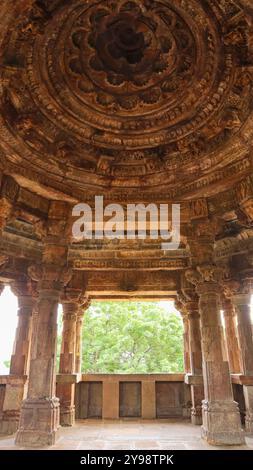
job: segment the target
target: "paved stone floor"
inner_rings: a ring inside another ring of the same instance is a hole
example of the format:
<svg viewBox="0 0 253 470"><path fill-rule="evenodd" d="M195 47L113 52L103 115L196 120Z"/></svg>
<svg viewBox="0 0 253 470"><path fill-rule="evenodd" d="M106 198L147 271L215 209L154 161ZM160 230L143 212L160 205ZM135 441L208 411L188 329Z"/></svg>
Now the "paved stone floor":
<svg viewBox="0 0 253 470"><path fill-rule="evenodd" d="M187 422L170 420L143 421L133 420L107 421L89 420L80 421L72 428L61 428L57 444L51 447L52 450L133 450L206 450L206 449L213 450L227 449L234 450L253 450L253 438L246 437L247 445L240 447L213 447L209 445L200 438L200 426L194 426ZM18 449L14 444L14 437L0 437L0 450L14 450Z"/></svg>

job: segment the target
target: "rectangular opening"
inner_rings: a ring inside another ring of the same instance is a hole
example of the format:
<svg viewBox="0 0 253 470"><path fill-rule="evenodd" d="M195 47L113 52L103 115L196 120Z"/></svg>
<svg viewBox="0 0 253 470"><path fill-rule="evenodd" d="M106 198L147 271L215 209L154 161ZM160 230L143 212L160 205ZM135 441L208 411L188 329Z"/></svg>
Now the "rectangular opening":
<svg viewBox="0 0 253 470"><path fill-rule="evenodd" d="M156 412L157 418L174 418L183 416L184 394L184 384L180 382L164 382L156 382Z"/></svg>
<svg viewBox="0 0 253 470"><path fill-rule="evenodd" d="M141 417L141 382L120 382L119 389L120 417L124 417L135 418Z"/></svg>
<svg viewBox="0 0 253 470"><path fill-rule="evenodd" d="M82 382L77 385L76 392L76 419L102 418L102 382Z"/></svg>

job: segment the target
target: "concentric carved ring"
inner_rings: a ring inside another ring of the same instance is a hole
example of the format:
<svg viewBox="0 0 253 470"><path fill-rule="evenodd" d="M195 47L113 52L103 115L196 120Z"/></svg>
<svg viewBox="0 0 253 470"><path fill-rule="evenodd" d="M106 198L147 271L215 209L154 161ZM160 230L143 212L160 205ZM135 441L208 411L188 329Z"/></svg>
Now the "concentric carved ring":
<svg viewBox="0 0 253 470"><path fill-rule="evenodd" d="M14 19L10 31L0 45L3 59L3 66L0 71L0 93L2 122L0 128L0 147L10 160L24 163L24 173L34 171L43 175L44 181L50 176L57 185L70 175L69 185L87 183L93 188L140 188L160 190L161 186L169 188L172 199L208 186L222 178L223 169L230 176L245 171L250 163L245 159L245 145L252 141L252 124L249 118L253 108L253 43L252 38L253 18L233 0L160 0L108 0L104 1L84 0L32 0L25 11Z"/></svg>
<svg viewBox="0 0 253 470"><path fill-rule="evenodd" d="M101 145L116 147L121 145L129 147L150 147L180 139L197 130L222 106L233 77L233 61L230 51L218 54L222 46L215 20L194 0L173 2L121 1L95 3L79 1L60 11L54 21L48 24L44 34L37 39L31 52L29 73L34 96L40 107L45 109L50 118L56 119L69 129ZM49 85L45 90L45 80Z"/></svg>

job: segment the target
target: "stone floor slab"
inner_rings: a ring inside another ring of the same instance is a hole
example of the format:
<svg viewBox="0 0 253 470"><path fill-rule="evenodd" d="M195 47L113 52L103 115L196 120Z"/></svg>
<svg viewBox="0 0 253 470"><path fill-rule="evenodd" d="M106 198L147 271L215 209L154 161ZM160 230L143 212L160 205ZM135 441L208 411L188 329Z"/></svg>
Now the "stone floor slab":
<svg viewBox="0 0 253 470"><path fill-rule="evenodd" d="M92 420L79 420L73 428L61 428L59 434L59 438L56 444L49 449L52 450L154 450L222 450L226 449L231 450L253 450L253 436L246 437L247 446L237 447L214 447L209 445L201 439L201 430L199 426L195 426L186 421L164 420L145 421L137 420L120 420L116 421ZM14 436L0 438L0 450L16 450L21 448L16 447L14 443Z"/></svg>

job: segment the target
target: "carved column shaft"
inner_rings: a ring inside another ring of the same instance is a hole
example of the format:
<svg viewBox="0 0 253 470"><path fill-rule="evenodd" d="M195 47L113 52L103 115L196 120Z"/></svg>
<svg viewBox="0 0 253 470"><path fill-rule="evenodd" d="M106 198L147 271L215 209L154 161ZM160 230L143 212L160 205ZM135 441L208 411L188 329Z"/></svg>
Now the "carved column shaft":
<svg viewBox="0 0 253 470"><path fill-rule="evenodd" d="M37 307L38 311L37 330L32 333L32 356L30 366L28 393L27 399L23 402L18 432L16 438L16 444L32 447L51 445L55 442L57 430L59 426L59 401L56 397L56 357L57 335L57 314L59 301L65 284L70 281L70 272L67 267L68 245L68 235L69 229L66 216L69 212L69 208L65 203L53 202L50 207L48 220L43 235L43 251L42 262L40 266L31 267L30 274L33 279L38 282L38 302Z"/></svg>
<svg viewBox="0 0 253 470"><path fill-rule="evenodd" d="M238 339L237 335L236 318L236 313L233 305L231 300L227 299L223 301L223 307L225 327L225 334L227 350L229 365L230 373L235 374L239 374L241 369L240 360L240 355Z"/></svg>
<svg viewBox="0 0 253 470"><path fill-rule="evenodd" d="M191 418L192 424L198 425L202 425L202 402L204 398L204 388L201 383L202 377L202 350L201 341L200 322L200 318L198 306L198 302L187 302L187 308L189 320L189 332L190 352L190 356L191 374L193 377L193 382L191 385L191 397L192 401Z"/></svg>
<svg viewBox="0 0 253 470"><path fill-rule="evenodd" d="M242 371L244 375L253 375L253 346L252 329L250 313L250 306L251 296L246 294L238 294L233 296L232 300L236 308L238 323L238 335L240 347L242 364Z"/></svg>
<svg viewBox="0 0 253 470"><path fill-rule="evenodd" d="M82 372L82 328L84 316L84 312L82 307L80 307L79 310L77 318L76 327L76 346L75 367L75 372L79 374L80 373Z"/></svg>
<svg viewBox="0 0 253 470"><path fill-rule="evenodd" d="M90 307L91 302L89 298L86 297L80 305L78 314L77 318L76 329L76 356L75 367L76 373L81 373L82 371L82 330L83 322L86 310Z"/></svg>
<svg viewBox="0 0 253 470"><path fill-rule="evenodd" d="M236 308L238 323L238 335L241 355L242 371L243 376L253 376L253 339L252 335L251 312L250 308L252 287L251 282L242 282L241 289L247 293L242 292L238 292L233 295L232 300ZM253 386L243 385L246 410L245 425L246 431L252 434L253 432Z"/></svg>
<svg viewBox="0 0 253 470"><path fill-rule="evenodd" d="M76 343L76 325L79 308L78 304L73 302L71 303L63 302L63 327L61 348L60 365L59 372L63 374L71 374L75 372L75 365Z"/></svg>
<svg viewBox="0 0 253 470"><path fill-rule="evenodd" d="M239 445L245 442L242 433L238 406L234 401L228 363L225 359L223 353L223 335L220 312L221 308L221 294L223 293L222 280L223 271L214 264L214 249L215 235L217 228L217 221L211 221L206 216L194 222L192 228L195 238L189 241L192 255L192 264L194 269L186 273L187 280L196 286L196 291L199 297L199 309L201 325L201 334L203 365L203 376L205 397L202 407L203 420L202 435L208 442L214 445Z"/></svg>
<svg viewBox="0 0 253 470"><path fill-rule="evenodd" d="M203 366L203 372L205 395L205 400L203 403L203 435L207 438L208 442L216 444L240 444L245 443L241 429L239 410L237 405L233 400L232 386L230 376L228 362L224 360L222 347L223 335L220 312L221 306L220 300L221 290L219 283L214 280L203 282L198 285L198 293L200 297L201 328L202 342Z"/></svg>
<svg viewBox="0 0 253 470"><path fill-rule="evenodd" d="M187 306L189 322L189 330L190 352L190 357L191 373L195 375L202 375L202 353L201 344L200 321L200 317L198 309L198 304L192 303Z"/></svg>
<svg viewBox="0 0 253 470"><path fill-rule="evenodd" d="M228 378L229 374L228 365L223 359L222 336L222 327L220 313L221 304L220 303L220 286L214 282L207 282L209 283L204 283L198 287L198 292L200 296L201 325L203 362L206 373L204 381L205 385L205 396L208 401L225 400L230 399L232 395L231 384L230 380ZM215 385L214 387L213 379L215 379Z"/></svg>
<svg viewBox="0 0 253 470"><path fill-rule="evenodd" d="M85 280L82 272L75 272L72 277L71 281L65 289L62 297L63 311L63 326L60 361L60 379L57 385L57 395L60 400L60 422L62 426L71 426L74 424L75 416L75 406L74 402L75 398L76 366L76 340L77 322L80 309L80 305L84 302L85 284ZM67 374L73 376L65 380Z"/></svg>
<svg viewBox="0 0 253 470"><path fill-rule="evenodd" d="M78 303L72 302L63 302L63 326L59 374L74 374L75 372L76 335L76 324L79 307ZM66 383L61 382L57 384L57 395L60 400L60 424L63 426L70 426L74 425L75 413L74 399L75 395L75 381L69 381Z"/></svg>
<svg viewBox="0 0 253 470"><path fill-rule="evenodd" d="M32 340L34 344L34 356L31 360L30 377L28 391L28 397L34 399L34 398L51 397L55 397L55 381L51 378L55 376L56 356L57 322L58 305L61 291L60 286L46 286L43 282L39 284L38 314L37 335L32 337Z"/></svg>
<svg viewBox="0 0 253 470"><path fill-rule="evenodd" d="M18 295L18 322L12 356L11 359L10 370L10 374L19 376L26 375L29 367L31 338L31 325L32 315L34 303L31 294L25 295ZM18 293L14 286L13 289L14 293L18 294Z"/></svg>
<svg viewBox="0 0 253 470"><path fill-rule="evenodd" d="M189 336L189 322L188 315L184 313L183 312L182 316L184 332L183 334L184 344L184 367L185 373L189 373L191 371L190 358Z"/></svg>
<svg viewBox="0 0 253 470"><path fill-rule="evenodd" d="M17 430L19 421L21 404L26 392L25 386L26 382L26 376L28 373L30 357L31 329L31 322L33 307L33 300L26 281L12 283L12 289L18 298L18 322L11 361L10 368L10 374L7 380L3 409L3 413L2 420L0 424L0 433L5 434L12 434Z"/></svg>

